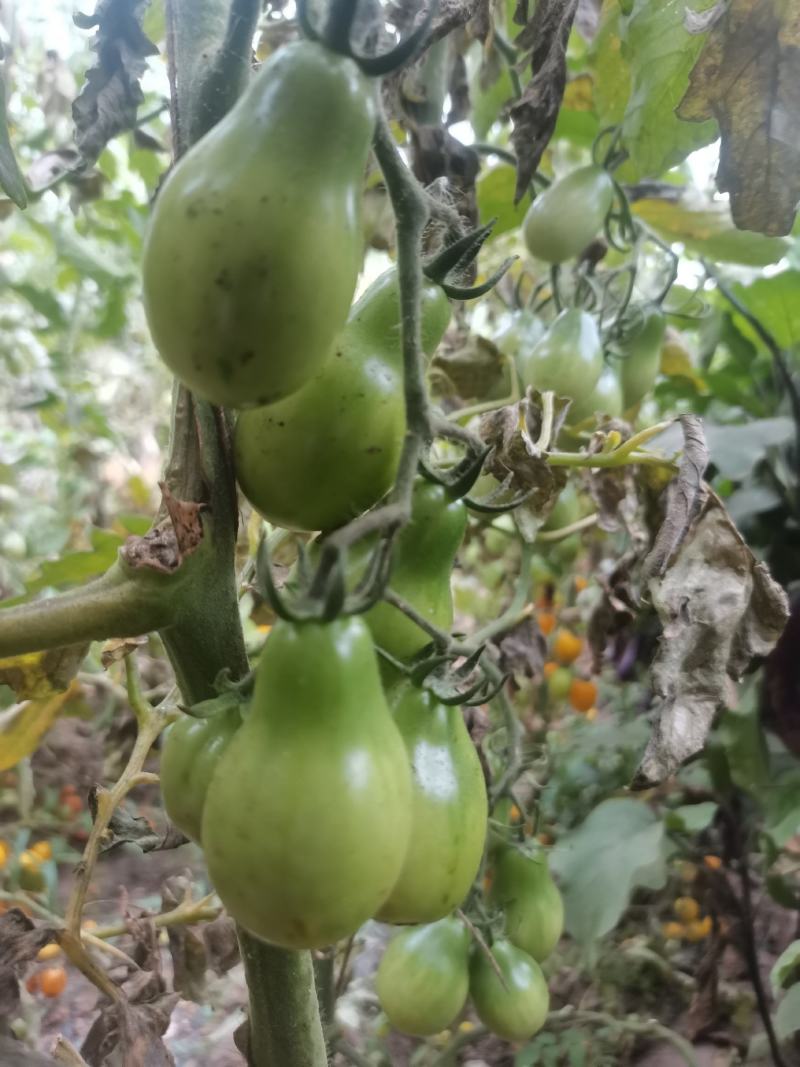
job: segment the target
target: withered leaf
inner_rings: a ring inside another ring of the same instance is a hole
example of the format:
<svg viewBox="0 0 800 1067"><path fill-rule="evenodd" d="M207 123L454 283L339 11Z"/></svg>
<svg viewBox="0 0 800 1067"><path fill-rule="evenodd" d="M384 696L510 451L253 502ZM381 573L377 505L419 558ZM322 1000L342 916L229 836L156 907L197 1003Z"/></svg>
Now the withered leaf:
<svg viewBox="0 0 800 1067"><path fill-rule="evenodd" d="M461 399L468 400L489 395L494 388L503 385L505 359L492 341L479 335L471 333L465 336L458 336L453 344L437 352L431 363L432 370L436 377L442 376L447 380L443 384L446 390L448 383Z"/></svg>
<svg viewBox="0 0 800 1067"><path fill-rule="evenodd" d="M717 711L726 705L730 684L739 678L754 658L766 655L776 643L789 616L786 593L773 581L763 564L758 563L739 534L718 497L706 487L704 502L663 570L650 571L649 593L664 630L652 672L656 719L653 732L631 787L648 789L676 771L683 762L702 749Z"/></svg>
<svg viewBox="0 0 800 1067"><path fill-rule="evenodd" d="M777 4L770 0L733 0L714 24L691 74L689 87L677 110L678 117L688 121L703 121L713 117L719 122L721 139L720 162L717 178L719 190L730 192L732 213L736 226L772 236L787 235L791 230L800 193L800 11L796 4Z"/></svg>
<svg viewBox="0 0 800 1067"><path fill-rule="evenodd" d="M74 22L82 29L98 28L91 48L97 55L96 64L87 71L85 83L72 108L76 131L76 144L86 165L92 164L115 135L134 126L137 110L144 98L139 81L145 70L147 57L158 53L158 49L143 32L141 25L149 0L99 0L93 16L77 15Z"/></svg>
<svg viewBox="0 0 800 1067"><path fill-rule="evenodd" d="M531 49L532 77L510 112L513 123L512 142L518 160L515 202L519 202L526 193L531 179L552 136L565 90L567 77L566 50L578 0L537 0L532 20L514 41L519 50Z"/></svg>
<svg viewBox="0 0 800 1067"><path fill-rule="evenodd" d="M499 666L504 673L512 673L531 678L541 675L546 656L546 641L537 624L532 619L527 618L505 634L499 641Z"/></svg>
<svg viewBox="0 0 800 1067"><path fill-rule="evenodd" d="M159 995L154 1001L136 1004L125 999L103 1009L92 1025L80 1051L91 1067L110 1067L121 1062L126 1067L174 1067L174 1060L161 1039L168 1026L172 1012L180 997L175 993Z"/></svg>
<svg viewBox="0 0 800 1067"><path fill-rule="evenodd" d="M651 551L644 564L645 577L663 575L675 553L679 548L693 521L705 502L706 488L702 478L708 462L709 455L701 420L695 415L683 415L678 418L684 437L684 447L678 474L669 485L667 492L666 514Z"/></svg>
<svg viewBox="0 0 800 1067"><path fill-rule="evenodd" d="M533 539L539 524L545 520L567 480L567 474L564 468L550 466L547 462L547 452L563 424L570 401L555 397L552 425L546 440L541 440L543 427L541 396L537 391L529 389L527 395L520 401L488 413L481 418L480 436L492 448L483 468L516 494L530 491L531 495L525 504L515 510L515 517L524 537Z"/></svg>
<svg viewBox="0 0 800 1067"><path fill-rule="evenodd" d="M89 649L89 642L44 651L28 653L0 660L0 683L9 686L20 700L43 700L57 693L65 691L75 677Z"/></svg>
<svg viewBox="0 0 800 1067"><path fill-rule="evenodd" d="M602 668L603 658L607 646L610 640L626 628L636 616L639 598L631 573L637 561L637 552L629 552L619 559L610 575L605 578L601 575L597 577L602 589L602 596L590 615L587 630L587 638L592 654L592 672L599 674Z"/></svg>
<svg viewBox="0 0 800 1067"><path fill-rule="evenodd" d="M162 833L157 830L144 818L130 814L124 807L117 807L109 823L110 839L103 844L102 852L107 852L123 844L135 844L144 852L159 851L173 849L187 843L189 839L171 823L168 823ZM89 796L90 807L94 804L94 789Z"/></svg>
<svg viewBox="0 0 800 1067"><path fill-rule="evenodd" d="M12 1018L18 1011L20 1000L17 970L33 960L42 947L56 938L54 929L44 925L36 926L30 918L19 908L13 907L0 917L0 1019Z"/></svg>
<svg viewBox="0 0 800 1067"><path fill-rule="evenodd" d="M147 636L141 636L109 640L105 643L101 652L101 664L106 669L113 663L121 661L147 643Z"/></svg>
<svg viewBox="0 0 800 1067"><path fill-rule="evenodd" d="M173 988L187 999L201 1001L206 986L205 977L207 966L206 949L203 939L196 931L186 924L172 924L167 927L170 953L173 965ZM192 886L190 877L183 875L177 875L166 879L162 885L162 911L171 911L190 897Z"/></svg>

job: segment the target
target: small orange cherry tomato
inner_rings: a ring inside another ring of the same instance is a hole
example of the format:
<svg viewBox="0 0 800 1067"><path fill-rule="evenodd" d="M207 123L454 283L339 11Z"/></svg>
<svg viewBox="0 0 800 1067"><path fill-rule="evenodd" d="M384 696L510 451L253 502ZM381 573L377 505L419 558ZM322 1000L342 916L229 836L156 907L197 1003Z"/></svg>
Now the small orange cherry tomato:
<svg viewBox="0 0 800 1067"><path fill-rule="evenodd" d="M6 864L11 854L11 848L5 840L0 840L0 869L2 869Z"/></svg>
<svg viewBox="0 0 800 1067"><path fill-rule="evenodd" d="M35 972L26 979L25 986L29 993L34 994L39 991L40 974L39 972Z"/></svg>
<svg viewBox="0 0 800 1067"><path fill-rule="evenodd" d="M574 709L580 712L587 712L594 707L597 697L597 686L593 681L577 678L573 678L569 691L569 699L570 703Z"/></svg>
<svg viewBox="0 0 800 1067"><path fill-rule="evenodd" d="M58 966L46 968L41 971L39 978L39 987L44 996L51 998L58 997L65 989L67 982L67 976L65 968Z"/></svg>
<svg viewBox="0 0 800 1067"><path fill-rule="evenodd" d="M549 661L544 664L543 669L543 674L545 679L548 679L558 668L558 664L554 661Z"/></svg>
<svg viewBox="0 0 800 1067"><path fill-rule="evenodd" d="M666 922L662 926L662 934L665 939L673 939L675 940L682 939L684 935L684 927L680 922Z"/></svg>
<svg viewBox="0 0 800 1067"><path fill-rule="evenodd" d="M722 866L722 861L719 856L713 855L705 855L703 858L704 865L711 870L719 870Z"/></svg>
<svg viewBox="0 0 800 1067"><path fill-rule="evenodd" d="M574 579L574 584L576 591L581 592L585 590L589 584L588 579L581 575L576 575Z"/></svg>
<svg viewBox="0 0 800 1067"><path fill-rule="evenodd" d="M555 628L556 622L556 617L551 611L539 611L536 616L538 625L541 632L544 636L549 636Z"/></svg>
<svg viewBox="0 0 800 1067"><path fill-rule="evenodd" d="M691 897L683 896L675 899L673 905L673 909L678 919L684 923L689 923L697 919L700 914L700 906L697 900Z"/></svg>
<svg viewBox="0 0 800 1067"><path fill-rule="evenodd" d="M579 655L583 646L582 640L568 629L560 628L557 632L553 644L553 654L555 659L560 663L564 665L570 665Z"/></svg>
<svg viewBox="0 0 800 1067"><path fill-rule="evenodd" d="M60 955L62 951L60 945L54 941L43 946L38 952L36 958L43 961L56 958Z"/></svg>
<svg viewBox="0 0 800 1067"><path fill-rule="evenodd" d="M711 916L706 916L702 919L699 919L686 924L684 935L685 939L691 942L698 942L705 939L711 935L713 925Z"/></svg>

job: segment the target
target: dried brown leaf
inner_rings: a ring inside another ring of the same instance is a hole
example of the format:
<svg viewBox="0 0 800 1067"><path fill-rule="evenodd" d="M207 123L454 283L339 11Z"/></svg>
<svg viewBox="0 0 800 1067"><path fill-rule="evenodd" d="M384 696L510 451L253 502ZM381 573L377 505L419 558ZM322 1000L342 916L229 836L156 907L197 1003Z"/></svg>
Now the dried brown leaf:
<svg viewBox="0 0 800 1067"><path fill-rule="evenodd" d="M499 641L499 666L504 673L511 673L528 678L533 678L541 675L547 652L546 641L534 620L527 618L505 634Z"/></svg>
<svg viewBox="0 0 800 1067"><path fill-rule="evenodd" d="M121 661L147 643L147 636L141 636L109 640L105 643L101 652L101 664L106 669L113 663Z"/></svg>
<svg viewBox="0 0 800 1067"><path fill-rule="evenodd" d="M553 133L565 90L567 77L566 48L577 7L577 0L538 0L532 19L514 41L519 51L531 50L530 60L533 76L510 112L513 123L512 143L517 157L517 181L515 201L519 202L526 193L530 182Z"/></svg>
<svg viewBox="0 0 800 1067"><path fill-rule="evenodd" d="M719 122L721 140L720 161L716 182L720 190L730 192L732 214L737 227L775 236L790 234L800 194L800 10L797 5L766 0L732 0L714 24L690 76L690 85L676 112L682 119L696 122L714 118Z"/></svg>
<svg viewBox="0 0 800 1067"><path fill-rule="evenodd" d="M765 655L776 643L789 616L786 593L771 578L763 564L758 563L736 529L719 498L706 487L704 504L688 528L684 528L676 550L671 552L663 570L651 570L647 588L664 630L652 673L656 719L651 737L633 783L633 788L649 788L675 772L683 762L702 749L717 711L727 703L729 686L742 675L753 658Z"/></svg>

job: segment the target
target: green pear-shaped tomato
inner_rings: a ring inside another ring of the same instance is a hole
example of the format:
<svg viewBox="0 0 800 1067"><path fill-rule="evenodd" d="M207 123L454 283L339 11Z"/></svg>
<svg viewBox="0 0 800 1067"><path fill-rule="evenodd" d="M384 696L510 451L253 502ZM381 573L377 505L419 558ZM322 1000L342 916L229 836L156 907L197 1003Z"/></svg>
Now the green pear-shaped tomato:
<svg viewBox="0 0 800 1067"><path fill-rule="evenodd" d="M403 741L384 698L370 634L360 618L344 618L331 622L276 623L259 661L251 711L219 762L210 784L203 816L202 841L211 880L231 916L261 939L286 948L320 948L349 935L378 910L395 885L406 855L411 821L410 771Z"/></svg>
<svg viewBox="0 0 800 1067"><path fill-rule="evenodd" d="M449 1026L464 1007L468 993L470 935L464 924L457 918L450 916L432 924L414 927L399 932L391 941L380 963L376 976L376 989L382 1007L394 1027L404 1033L420 1036L435 1034Z"/></svg>
<svg viewBox="0 0 800 1067"><path fill-rule="evenodd" d="M232 110L177 163L158 195L145 242L143 268L145 309L154 341L166 364L184 384L213 403L237 407L269 403L298 389L329 355L348 313L362 259L361 202L364 170L377 114L373 87L351 59L329 52L316 43L304 41L282 47L268 59Z"/></svg>
<svg viewBox="0 0 800 1067"><path fill-rule="evenodd" d="M567 414L568 421L573 425L598 415L605 415L615 418L621 417L623 410L623 397L621 384L616 370L607 365L602 371L594 389L587 395L572 404Z"/></svg>
<svg viewBox="0 0 800 1067"><path fill-rule="evenodd" d="M622 357L618 365L624 403L624 407L626 411L638 403L652 390L659 372L661 351L666 329L666 319L658 308L653 307L645 310L632 332L625 336L619 346Z"/></svg>
<svg viewBox="0 0 800 1067"><path fill-rule="evenodd" d="M501 353L515 360L519 355L531 350L542 338L546 332L544 324L539 316L526 309L522 309L514 314L508 323L496 337L495 342Z"/></svg>
<svg viewBox="0 0 800 1067"><path fill-rule="evenodd" d="M504 909L506 934L510 941L540 963L552 952L563 932L564 912L562 897L550 874L546 858L542 855L536 857L528 856L514 847L502 850L495 860L491 893L492 900Z"/></svg>
<svg viewBox="0 0 800 1067"><path fill-rule="evenodd" d="M377 502L393 485L406 430L397 271L393 269L384 273L354 305L346 326L333 349L333 355L301 389L281 401L240 414L234 437L237 478L246 497L268 521L291 529L328 530L339 527ZM450 303L439 285L429 282L423 286L421 325L424 351L431 355L440 341L450 318Z"/></svg>
<svg viewBox="0 0 800 1067"><path fill-rule="evenodd" d="M594 318L585 311L573 308L562 311L553 322L545 336L530 349L520 351L517 357L517 366L522 386L530 386L540 391L553 390L557 395L571 398L574 404L589 396L597 383L604 366L601 340Z"/></svg>
<svg viewBox="0 0 800 1067"><path fill-rule="evenodd" d="M510 1041L527 1040L539 1031L545 1022L549 1008L549 992L545 978L538 963L526 953L505 939L494 942L491 951L503 979L503 983L482 952L475 952L470 965L470 992L478 1017L494 1034Z"/></svg>
<svg viewBox="0 0 800 1067"><path fill-rule="evenodd" d="M562 263L580 254L599 232L611 208L615 192L613 181L607 171L596 165L590 165L576 170L555 181L533 200L523 222L523 236L529 252L536 258L552 264Z"/></svg>
<svg viewBox="0 0 800 1067"><path fill-rule="evenodd" d="M376 917L384 922L403 923L431 922L448 914L463 901L478 871L486 837L487 817L487 798L483 772L460 708L442 704L428 691L408 684L393 702L393 714L407 749L412 775L412 819L409 846L399 878Z"/></svg>
<svg viewBox="0 0 800 1067"><path fill-rule="evenodd" d="M467 519L466 507L461 500L452 501L442 486L419 479L414 485L411 521L400 531L394 546L389 583L392 590L409 603L432 624L444 630L450 630L453 618L453 610L450 577L457 552L464 535ZM365 618L376 644L398 659L410 658L431 642L429 636L410 619L391 604L381 601L366 613Z"/></svg>
<svg viewBox="0 0 800 1067"><path fill-rule="evenodd" d="M238 707L217 713L207 719L196 719L187 714L171 725L166 732L161 754L160 769L160 783L165 810L173 823L196 842L200 843L202 815L209 783L218 762L242 722Z"/></svg>

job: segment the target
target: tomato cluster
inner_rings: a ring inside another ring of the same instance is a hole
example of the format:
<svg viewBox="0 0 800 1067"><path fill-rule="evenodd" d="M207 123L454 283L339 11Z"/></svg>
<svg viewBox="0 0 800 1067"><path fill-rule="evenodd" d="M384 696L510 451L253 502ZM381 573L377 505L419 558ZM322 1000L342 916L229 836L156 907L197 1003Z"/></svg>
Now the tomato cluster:
<svg viewBox="0 0 800 1067"><path fill-rule="evenodd" d="M543 1025L549 1009L549 989L540 965L556 946L563 930L563 903L543 858L504 844L492 857L487 878L490 904L495 907L500 924L490 946L473 940L462 919L453 915L431 924L402 931L392 939L379 967L376 982L379 1000L391 1023L398 1029L417 1036L431 1035L448 1027L463 1010L469 995L479 1018L495 1034L513 1042L531 1038Z"/></svg>

